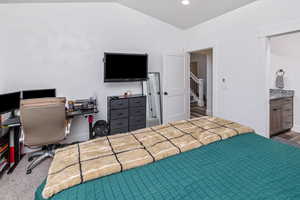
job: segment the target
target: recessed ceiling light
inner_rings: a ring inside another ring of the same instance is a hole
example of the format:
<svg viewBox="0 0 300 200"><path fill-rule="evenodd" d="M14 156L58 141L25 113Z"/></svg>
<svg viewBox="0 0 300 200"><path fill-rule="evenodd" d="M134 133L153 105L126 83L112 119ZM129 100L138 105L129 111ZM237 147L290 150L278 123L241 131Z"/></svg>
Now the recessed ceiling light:
<svg viewBox="0 0 300 200"><path fill-rule="evenodd" d="M180 2L184 5L189 5L190 3L190 1L188 0L183 0Z"/></svg>

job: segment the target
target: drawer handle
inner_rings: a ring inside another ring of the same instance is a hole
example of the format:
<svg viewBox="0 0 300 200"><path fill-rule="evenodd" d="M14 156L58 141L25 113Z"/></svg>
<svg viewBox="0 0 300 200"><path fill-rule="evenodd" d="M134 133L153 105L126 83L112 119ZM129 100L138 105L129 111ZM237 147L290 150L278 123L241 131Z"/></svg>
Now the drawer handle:
<svg viewBox="0 0 300 200"><path fill-rule="evenodd" d="M122 116L123 114L124 113L119 113L118 116Z"/></svg>
<svg viewBox="0 0 300 200"><path fill-rule="evenodd" d="M123 125L123 123L119 123L116 125Z"/></svg>

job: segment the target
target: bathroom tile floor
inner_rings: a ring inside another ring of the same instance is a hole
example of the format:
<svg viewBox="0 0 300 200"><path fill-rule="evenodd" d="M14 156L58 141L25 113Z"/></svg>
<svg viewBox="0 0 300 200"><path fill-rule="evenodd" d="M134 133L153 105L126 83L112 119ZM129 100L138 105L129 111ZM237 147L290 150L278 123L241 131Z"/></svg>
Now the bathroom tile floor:
<svg viewBox="0 0 300 200"><path fill-rule="evenodd" d="M273 137L271 138L277 141L292 145L293 146L299 147L300 149L300 133L299 133L292 131L288 131Z"/></svg>

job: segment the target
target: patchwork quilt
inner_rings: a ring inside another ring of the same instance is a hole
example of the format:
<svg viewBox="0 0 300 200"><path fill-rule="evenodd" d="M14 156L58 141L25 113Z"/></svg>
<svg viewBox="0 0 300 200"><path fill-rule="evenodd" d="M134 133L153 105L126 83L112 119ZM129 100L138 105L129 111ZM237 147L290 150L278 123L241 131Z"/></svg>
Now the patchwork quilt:
<svg viewBox="0 0 300 200"><path fill-rule="evenodd" d="M49 170L47 180L42 194L45 199L49 198L59 192L66 189L91 180L123 171L141 166L187 151L221 140L245 133L253 132L253 129L224 119L213 117L203 117L194 119L179 121L159 126L139 130L123 134L119 134L100 138L56 150L55 156Z"/></svg>

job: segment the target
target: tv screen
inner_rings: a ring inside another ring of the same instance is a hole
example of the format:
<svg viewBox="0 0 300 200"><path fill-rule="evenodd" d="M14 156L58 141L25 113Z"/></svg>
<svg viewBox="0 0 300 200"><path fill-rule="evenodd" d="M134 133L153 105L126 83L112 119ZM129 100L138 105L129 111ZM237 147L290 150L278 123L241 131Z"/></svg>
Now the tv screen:
<svg viewBox="0 0 300 200"><path fill-rule="evenodd" d="M122 82L139 81L143 81L147 80L148 68L148 55L146 54L129 54L109 53L105 53L104 62L104 82Z"/></svg>

